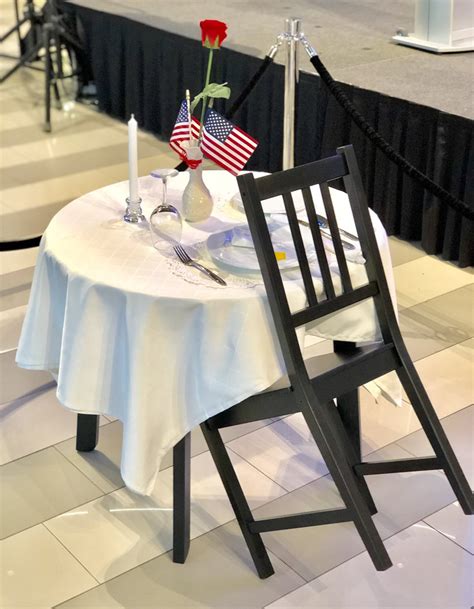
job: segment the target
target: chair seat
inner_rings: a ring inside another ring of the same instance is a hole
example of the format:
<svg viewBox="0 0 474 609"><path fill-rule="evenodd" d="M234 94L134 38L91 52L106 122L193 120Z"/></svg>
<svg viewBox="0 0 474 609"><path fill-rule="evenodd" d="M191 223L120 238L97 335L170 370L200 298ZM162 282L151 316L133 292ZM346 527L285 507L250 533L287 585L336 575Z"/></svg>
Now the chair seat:
<svg viewBox="0 0 474 609"><path fill-rule="evenodd" d="M310 379L315 379L321 376L327 375L329 371L337 371L341 366L350 364L351 362L355 363L363 358L374 355L377 351L382 350L384 346L380 343L375 343L370 345L358 348L350 353L332 353L313 355L309 350L305 350L303 354L306 367ZM288 388L291 386L287 375L284 375L272 385L261 393L266 393Z"/></svg>

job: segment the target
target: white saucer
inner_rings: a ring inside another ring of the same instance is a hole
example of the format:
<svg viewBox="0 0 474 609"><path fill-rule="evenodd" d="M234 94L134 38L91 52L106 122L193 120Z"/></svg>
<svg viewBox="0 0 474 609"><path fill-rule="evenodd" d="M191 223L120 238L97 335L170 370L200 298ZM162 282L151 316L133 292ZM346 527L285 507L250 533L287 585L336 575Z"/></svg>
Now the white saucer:
<svg viewBox="0 0 474 609"><path fill-rule="evenodd" d="M247 226L242 224L242 227L238 227L210 235L207 240L207 245L208 251L212 259L216 264L226 267L235 271L260 272L260 268L254 247L242 247L233 245L234 229L240 229ZM284 270L298 267L298 260L292 243L279 242L277 238L274 241L274 251L285 253L285 259L277 261L280 269ZM277 229L273 234L277 233L281 229Z"/></svg>

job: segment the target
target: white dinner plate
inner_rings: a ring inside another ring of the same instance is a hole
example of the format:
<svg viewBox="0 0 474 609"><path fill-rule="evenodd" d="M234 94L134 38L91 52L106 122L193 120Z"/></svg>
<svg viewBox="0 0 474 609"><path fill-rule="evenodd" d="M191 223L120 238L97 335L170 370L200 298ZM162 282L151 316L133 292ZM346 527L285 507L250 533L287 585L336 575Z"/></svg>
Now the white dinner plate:
<svg viewBox="0 0 474 609"><path fill-rule="evenodd" d="M237 227L210 235L207 240L207 249L213 261L220 266L227 267L235 271L260 272L260 268L254 247L244 247L233 245L234 234L234 230L248 229L248 225L242 225ZM292 242L280 242L277 237L280 230L283 237L287 232L282 228L277 228L273 233L274 250L285 254L285 259L278 261L279 266L282 270L294 268L298 266L298 261Z"/></svg>
<svg viewBox="0 0 474 609"><path fill-rule="evenodd" d="M284 203L282 196L278 196L266 200L262 202L262 206L264 213L268 215L277 214L286 214ZM304 201L300 191L295 191L292 195L296 213L302 212L305 208ZM230 203L233 208L243 213L244 213L244 208L240 192L236 192L231 199Z"/></svg>

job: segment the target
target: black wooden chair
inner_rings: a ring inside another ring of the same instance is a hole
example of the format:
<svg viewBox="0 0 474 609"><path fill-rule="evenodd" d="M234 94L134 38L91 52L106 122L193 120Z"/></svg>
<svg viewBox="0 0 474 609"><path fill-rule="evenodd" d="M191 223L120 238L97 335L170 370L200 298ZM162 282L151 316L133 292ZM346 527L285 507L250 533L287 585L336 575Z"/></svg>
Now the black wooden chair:
<svg viewBox="0 0 474 609"><path fill-rule="evenodd" d="M404 344L393 308L353 149L348 146L338 149L336 156L257 179L250 174L239 176L238 182L260 265L272 315L288 374L288 382L252 397L203 423L201 427L260 577L265 578L274 572L261 536L261 532L350 521L354 523L377 570L384 570L391 566L391 561L371 517L376 508L364 479L365 475L440 469L444 471L464 512L472 515L474 505L472 492ZM259 520L254 519L219 433L219 428L297 412L302 413L346 507ZM396 371L436 456L377 462L362 462L360 448L358 387L390 371ZM335 352L306 362L297 340L296 328L369 298L373 298L382 338L381 342L359 348L353 343L335 343ZM291 313L276 259L261 202L282 194L307 297L307 308ZM348 195L366 265L368 284L353 288L342 245L327 182L341 177ZM318 301L291 194L298 190L302 191L324 287L325 298ZM336 293L322 241L310 187L319 184L333 241L343 293Z"/></svg>

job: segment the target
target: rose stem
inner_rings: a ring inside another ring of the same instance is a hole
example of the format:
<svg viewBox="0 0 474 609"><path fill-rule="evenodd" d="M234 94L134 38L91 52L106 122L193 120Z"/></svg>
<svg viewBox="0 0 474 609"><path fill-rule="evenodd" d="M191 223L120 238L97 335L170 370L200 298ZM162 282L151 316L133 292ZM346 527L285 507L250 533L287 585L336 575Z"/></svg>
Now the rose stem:
<svg viewBox="0 0 474 609"><path fill-rule="evenodd" d="M205 88L209 85L213 58L213 50L214 49L210 48L206 77ZM199 136L199 143L202 138L202 133L205 113L207 105L207 96L205 96L202 101L201 121Z"/></svg>

